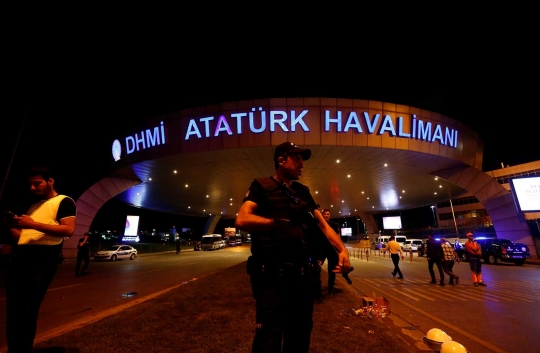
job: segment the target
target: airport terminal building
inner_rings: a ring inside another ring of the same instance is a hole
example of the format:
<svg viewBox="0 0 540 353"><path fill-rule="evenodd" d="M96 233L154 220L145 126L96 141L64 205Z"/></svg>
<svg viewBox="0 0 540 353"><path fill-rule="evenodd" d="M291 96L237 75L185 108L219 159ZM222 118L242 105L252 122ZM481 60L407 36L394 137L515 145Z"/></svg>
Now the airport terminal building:
<svg viewBox="0 0 540 353"><path fill-rule="evenodd" d="M250 183L255 177L274 175L273 152L275 147L286 140L312 150L312 156L307 162L300 182L308 186L322 208L332 207L335 215L358 215L366 225L369 234L376 234L379 230L372 215L393 210L403 210L432 204L437 205L438 225L454 221L474 209L487 213L498 237L528 244L533 257L537 257L539 246L536 234L531 228L531 221L540 219L540 209L518 209L507 178L531 178L534 182L528 195L533 205L540 205L539 161L488 172L482 172L483 143L477 133L462 123L435 112L389 102L319 97L275 98L238 101L186 109L150 119L144 124L126 127L125 133L110 142L110 174L92 186L77 199L78 210L76 235L64 244L65 253L75 249L76 236L88 231L97 212L109 199L116 198L133 206L171 213L208 217L208 233L223 218L234 218ZM448 210L447 201L471 198L476 201Z"/></svg>

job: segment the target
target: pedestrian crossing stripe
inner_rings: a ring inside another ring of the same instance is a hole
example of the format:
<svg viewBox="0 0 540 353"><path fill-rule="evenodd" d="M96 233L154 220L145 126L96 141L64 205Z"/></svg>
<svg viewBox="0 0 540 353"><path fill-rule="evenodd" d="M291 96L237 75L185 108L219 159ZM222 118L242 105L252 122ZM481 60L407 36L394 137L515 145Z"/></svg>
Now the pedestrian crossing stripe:
<svg viewBox="0 0 540 353"><path fill-rule="evenodd" d="M485 301L499 302L503 301L508 302L525 302L529 303L540 302L540 297L531 295L531 290L537 291L539 287L523 285L523 283L518 281L504 281L491 284L490 282L489 287L478 288L469 283L457 285L448 285L442 286L431 284L425 280L409 279L400 280L379 278L355 278L367 285L382 288L389 288L393 291L403 296L419 302L423 300L435 301L439 300L450 301L468 301L472 300L480 302Z"/></svg>

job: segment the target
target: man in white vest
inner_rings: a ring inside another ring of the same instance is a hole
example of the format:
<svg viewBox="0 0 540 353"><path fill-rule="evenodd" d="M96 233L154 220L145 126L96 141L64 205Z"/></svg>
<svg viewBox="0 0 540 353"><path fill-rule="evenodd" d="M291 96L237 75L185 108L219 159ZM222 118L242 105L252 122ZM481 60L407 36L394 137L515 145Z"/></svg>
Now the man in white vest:
<svg viewBox="0 0 540 353"><path fill-rule="evenodd" d="M13 217L6 222L10 234L13 238L15 246L12 258L7 268L6 281L7 329L8 352L31 352L36 332L39 309L50 284L54 277L57 269L64 239L72 236L75 230L76 216L76 205L73 199L57 192L54 186L55 181L52 169L46 166L39 166L31 169L28 175L30 190L39 200L30 207L26 214Z"/></svg>

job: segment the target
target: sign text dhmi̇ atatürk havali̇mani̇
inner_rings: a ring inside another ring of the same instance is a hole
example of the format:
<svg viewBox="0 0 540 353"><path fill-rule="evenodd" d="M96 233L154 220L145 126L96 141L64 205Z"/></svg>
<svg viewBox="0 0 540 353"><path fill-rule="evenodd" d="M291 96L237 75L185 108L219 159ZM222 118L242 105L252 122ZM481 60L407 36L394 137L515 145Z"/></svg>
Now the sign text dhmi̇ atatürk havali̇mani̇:
<svg viewBox="0 0 540 353"><path fill-rule="evenodd" d="M433 143L438 142L442 145L456 148L458 140L458 131L432 122L419 119L414 113L411 117L409 125L405 123L405 118L398 115L395 119L388 115L375 114L371 117L366 111L359 114L355 111L343 112L337 110L333 116L327 109L324 113L324 131L329 132L333 126L337 133L376 134L380 135L387 134L393 137L413 139ZM308 122L314 121L309 115L309 110L302 110L298 115L294 109L288 112L280 110L271 110L267 112L261 109L257 114L254 107L251 112L234 113L230 114L228 119L226 115L202 117L189 119L187 130L183 135L185 140L210 138L217 137L223 134L232 135L241 135L247 127L251 133L259 134L267 131L274 132L279 129L284 132L295 132L299 130L306 132L310 131ZM125 152L129 154L166 143L166 126L162 121L159 126L144 130L131 136L125 137ZM236 122L234 131L229 122L232 118Z"/></svg>

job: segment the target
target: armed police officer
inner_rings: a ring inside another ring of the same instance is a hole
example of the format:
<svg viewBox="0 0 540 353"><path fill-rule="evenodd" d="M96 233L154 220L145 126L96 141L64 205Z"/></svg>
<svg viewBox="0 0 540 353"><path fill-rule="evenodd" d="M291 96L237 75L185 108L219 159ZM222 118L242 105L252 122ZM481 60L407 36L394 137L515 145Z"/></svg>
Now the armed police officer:
<svg viewBox="0 0 540 353"><path fill-rule="evenodd" d="M276 172L274 176L255 179L251 184L236 218L236 227L252 234L251 255L248 260L247 271L250 276L252 291L256 304L256 328L252 346L252 353L267 352L300 353L309 351L313 320L314 299L313 282L316 277L316 256L320 251L321 242L316 236L325 236L335 248L338 255L338 264L331 270L336 273L348 273L351 267L348 252L339 236L322 217L308 187L298 182L304 166L303 162L311 157L311 149L302 149L290 142L285 142L275 148L274 161Z"/></svg>

